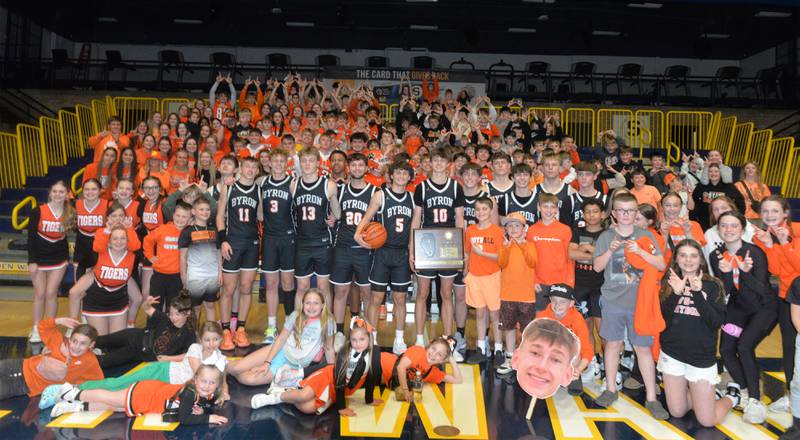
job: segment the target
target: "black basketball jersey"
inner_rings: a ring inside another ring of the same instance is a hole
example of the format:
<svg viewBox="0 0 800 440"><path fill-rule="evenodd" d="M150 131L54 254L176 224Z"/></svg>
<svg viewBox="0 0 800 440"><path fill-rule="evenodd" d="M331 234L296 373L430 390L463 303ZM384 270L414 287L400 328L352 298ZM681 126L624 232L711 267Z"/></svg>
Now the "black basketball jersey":
<svg viewBox="0 0 800 440"><path fill-rule="evenodd" d="M478 222L477 218L475 214L475 202L479 199L483 197L487 197L488 193L484 191L480 191L480 192L473 196L464 195L464 222L465 228L469 225L475 224Z"/></svg>
<svg viewBox="0 0 800 440"><path fill-rule="evenodd" d="M227 188L226 224L227 236L229 240L238 238L246 240L258 239L257 212L258 204L260 196L258 186L254 184L246 186L238 182L236 182Z"/></svg>
<svg viewBox="0 0 800 440"><path fill-rule="evenodd" d="M340 248L351 247L360 247L353 239L357 226L361 221L368 207L373 194L378 188L368 184L363 189L355 189L349 184L345 184L341 188L338 194L338 198L341 208L341 217L337 224L336 237L335 246Z"/></svg>
<svg viewBox="0 0 800 440"><path fill-rule="evenodd" d="M400 196L387 188L382 190L383 199L380 211L382 223L387 232L387 239L383 247L403 249L408 247L411 234L411 223L413 216L414 205L413 198L410 193L405 192Z"/></svg>
<svg viewBox="0 0 800 440"><path fill-rule="evenodd" d="M496 187L492 181L488 181L486 184L488 191L488 195L496 202L500 201L501 198L506 195L513 192L514 188L513 180L511 185L507 189L503 190Z"/></svg>
<svg viewBox="0 0 800 440"><path fill-rule="evenodd" d="M291 185L292 179L289 175L280 181L274 181L270 175L263 182L261 188L261 192L263 199L263 235L273 237L294 235L295 231L295 227L293 219L293 199L291 193Z"/></svg>
<svg viewBox="0 0 800 440"><path fill-rule="evenodd" d="M459 206L463 206L463 194L457 182L449 178L442 186L433 183L431 179L424 180L416 189L420 192L420 196L416 198L415 203L423 209L421 223L421 227L455 227L455 208Z"/></svg>
<svg viewBox="0 0 800 440"><path fill-rule="evenodd" d="M535 203L538 203L539 196L542 194L551 194L555 195L558 199L558 208L560 209L563 205L565 201L569 198L570 192L570 186L562 182L561 187L556 193L551 193L547 191L543 188L542 184L537 184L533 190L534 194Z"/></svg>
<svg viewBox="0 0 800 440"><path fill-rule="evenodd" d="M503 214L506 216L514 212L521 212L526 219L528 225L531 225L535 223L538 215L538 211L535 200L536 198L534 194L530 196L526 202L517 197L513 191L503 197L502 202L504 205Z"/></svg>
<svg viewBox="0 0 800 440"><path fill-rule="evenodd" d="M329 211L329 202L327 190L328 178L321 177L311 184L305 184L302 179L298 179L294 196L295 214L295 220L298 242L307 245L329 245L332 241L331 233L326 222Z"/></svg>
<svg viewBox="0 0 800 440"><path fill-rule="evenodd" d="M584 226L583 215L583 205L585 200L592 199L599 200L603 205L605 207L608 201L608 195L598 191L595 196L582 196L577 192L570 195L566 201L563 204L560 210L560 221L566 224L578 227Z"/></svg>

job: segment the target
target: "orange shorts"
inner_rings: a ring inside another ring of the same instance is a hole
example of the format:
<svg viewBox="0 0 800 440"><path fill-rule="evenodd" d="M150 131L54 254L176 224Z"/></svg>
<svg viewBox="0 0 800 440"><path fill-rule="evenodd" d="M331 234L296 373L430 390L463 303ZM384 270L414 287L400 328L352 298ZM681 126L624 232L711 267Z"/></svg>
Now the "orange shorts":
<svg viewBox="0 0 800 440"><path fill-rule="evenodd" d="M334 365L329 365L313 373L305 379L299 382L302 387L309 387L313 390L316 397L315 402L318 414L322 413L335 402L336 396L334 384Z"/></svg>
<svg viewBox="0 0 800 440"><path fill-rule="evenodd" d="M169 384L164 382L153 380L146 380L131 384L126 391L125 410L126 416L133 417L143 414L154 413L163 414L166 402L174 396L184 385L182 384Z"/></svg>
<svg viewBox="0 0 800 440"><path fill-rule="evenodd" d="M499 271L490 275L478 276L468 273L464 280L466 287L466 303L470 306L476 308L487 308L491 311L498 311L500 307L501 272Z"/></svg>

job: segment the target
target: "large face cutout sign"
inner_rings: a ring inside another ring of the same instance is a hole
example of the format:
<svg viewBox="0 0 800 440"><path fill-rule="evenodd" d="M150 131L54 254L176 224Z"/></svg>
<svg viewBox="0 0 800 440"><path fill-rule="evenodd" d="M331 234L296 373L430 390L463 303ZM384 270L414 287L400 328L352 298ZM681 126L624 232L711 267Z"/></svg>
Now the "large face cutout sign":
<svg viewBox="0 0 800 440"><path fill-rule="evenodd" d="M559 386L567 387L573 379L575 363L580 352L580 341L576 335L559 322L549 318L540 318L534 320L527 325L523 333L520 345L514 352L512 358L512 367L516 372L517 381L524 391L533 397L539 399L545 399L555 394Z"/></svg>

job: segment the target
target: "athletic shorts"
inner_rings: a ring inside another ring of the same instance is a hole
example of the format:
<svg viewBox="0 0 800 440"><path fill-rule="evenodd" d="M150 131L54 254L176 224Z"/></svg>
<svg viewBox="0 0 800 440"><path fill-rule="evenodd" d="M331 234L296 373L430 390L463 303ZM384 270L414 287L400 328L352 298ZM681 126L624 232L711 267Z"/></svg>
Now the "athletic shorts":
<svg viewBox="0 0 800 440"><path fill-rule="evenodd" d="M359 286L369 286L369 272L372 264L372 254L371 250L359 247L357 248L340 248L338 247L333 249L333 267L331 273L330 282L335 285L350 285L355 275L355 283Z"/></svg>
<svg viewBox="0 0 800 440"><path fill-rule="evenodd" d="M576 307L585 319L590 318L601 318L600 299L601 293L599 289L576 289Z"/></svg>
<svg viewBox="0 0 800 440"><path fill-rule="evenodd" d="M408 288L411 284L411 272L409 264L409 253L407 248L393 248L381 247L374 252L372 267L370 271L369 280L372 290L378 292L385 292L389 285L393 293L408 292Z"/></svg>
<svg viewBox="0 0 800 440"><path fill-rule="evenodd" d="M640 347L651 347L653 343L653 336L642 336L635 333L634 326L634 314L635 304L625 308L615 305L604 304L601 297L601 303L602 319L599 333L602 338L607 341L624 341L627 328L627 336L629 341L633 346Z"/></svg>
<svg viewBox="0 0 800 440"><path fill-rule="evenodd" d="M717 371L717 366L713 365L709 367L696 367L673 358L660 350L657 366L658 371L672 376L683 377L690 382L695 382L706 381L713 387L721 381L720 377Z"/></svg>
<svg viewBox="0 0 800 440"><path fill-rule="evenodd" d="M331 272L333 256L333 249L330 245L313 247L298 245L295 250L295 278L306 278L315 275L319 277L328 277Z"/></svg>
<svg viewBox="0 0 800 440"><path fill-rule="evenodd" d="M539 284L540 290L535 292L536 300L536 311L539 312L545 310L550 303L549 293L551 285L545 284Z"/></svg>
<svg viewBox="0 0 800 440"><path fill-rule="evenodd" d="M187 284L185 287L189 292L193 306L197 306L205 302L216 302L219 298L219 292L220 288L219 281L217 276L209 277L199 277L191 275L187 277Z"/></svg>
<svg viewBox="0 0 800 440"><path fill-rule="evenodd" d="M231 239L227 240L232 249L232 254L230 260L222 259L222 271L228 273L237 273L240 271L255 271L258 269L259 253L259 244L258 239L253 240Z"/></svg>
<svg viewBox="0 0 800 440"><path fill-rule="evenodd" d="M183 288L182 282L179 274L163 274L154 270L150 283L150 296L155 297L159 297L160 301L159 305L162 311L168 310L169 303L173 298L178 297L179 293Z"/></svg>
<svg viewBox="0 0 800 440"><path fill-rule="evenodd" d="M274 237L271 236L262 238L262 248L261 271L265 273L292 272L295 270L295 235L288 236Z"/></svg>
<svg viewBox="0 0 800 440"><path fill-rule="evenodd" d="M98 255L93 249L94 236L87 236L80 232L77 232L72 261L76 264L82 265L84 267L92 267L97 264Z"/></svg>
<svg viewBox="0 0 800 440"><path fill-rule="evenodd" d="M94 317L109 317L122 315L128 312L129 304L129 299L127 291L127 284L121 287L110 291L101 286L95 280L87 291L82 304L82 311L84 315Z"/></svg>
<svg viewBox="0 0 800 440"><path fill-rule="evenodd" d="M466 304L474 308L487 308L491 311L499 311L501 304L499 294L501 287L501 272L499 271L489 275L479 276L468 274L465 279L466 289Z"/></svg>
<svg viewBox="0 0 800 440"><path fill-rule="evenodd" d="M456 270L417 270L416 273L418 277L430 279L441 278L454 278L461 272ZM462 283L463 286L463 280Z"/></svg>
<svg viewBox="0 0 800 440"><path fill-rule="evenodd" d="M511 301L505 301L501 300L500 308L499 325L499 329L506 331L514 330L519 326L520 331L523 331L528 324L534 319L536 312L536 304Z"/></svg>
<svg viewBox="0 0 800 440"><path fill-rule="evenodd" d="M456 275L453 283L455 287L463 287L466 285L463 273L463 271L459 270ZM499 288L498 291L499 293Z"/></svg>

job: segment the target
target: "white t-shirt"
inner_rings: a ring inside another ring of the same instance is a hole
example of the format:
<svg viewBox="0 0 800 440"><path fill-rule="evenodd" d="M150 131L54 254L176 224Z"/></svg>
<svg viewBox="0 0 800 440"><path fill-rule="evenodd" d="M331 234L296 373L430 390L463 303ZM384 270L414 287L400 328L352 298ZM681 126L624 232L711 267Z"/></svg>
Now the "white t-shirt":
<svg viewBox="0 0 800 440"><path fill-rule="evenodd" d="M322 349L324 343L324 339L319 318L309 319L306 323L300 336L300 344L297 343L294 333L294 328L295 322L298 316L298 312L294 311L285 321L284 328L289 331L289 335L283 348L283 352L287 359L290 363L304 367L308 366L314 359ZM336 333L336 328L334 320L329 320L324 336L332 336Z"/></svg>
<svg viewBox="0 0 800 440"><path fill-rule="evenodd" d="M225 370L227 363L227 358L218 349L211 353L208 357L204 358L202 356L203 349L201 344L197 343L193 343L189 348L186 354L181 362L171 362L169 374L171 384L184 384L194 376L194 372L189 363L189 357L199 359L203 365L212 365L216 367L221 371Z"/></svg>

